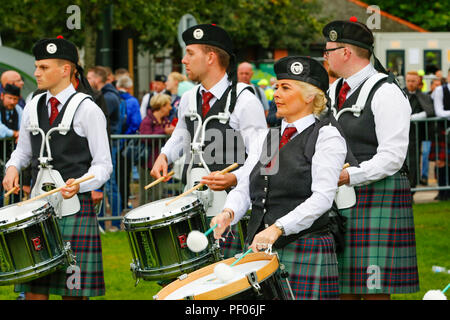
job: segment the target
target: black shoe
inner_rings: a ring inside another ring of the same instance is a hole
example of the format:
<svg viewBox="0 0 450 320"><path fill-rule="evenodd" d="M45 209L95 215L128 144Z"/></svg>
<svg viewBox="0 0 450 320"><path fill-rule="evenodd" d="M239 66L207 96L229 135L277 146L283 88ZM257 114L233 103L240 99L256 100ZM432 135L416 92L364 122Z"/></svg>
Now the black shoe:
<svg viewBox="0 0 450 320"><path fill-rule="evenodd" d="M422 177L419 181L420 184L423 185L427 186L428 185L428 181L427 177L422 176Z"/></svg>

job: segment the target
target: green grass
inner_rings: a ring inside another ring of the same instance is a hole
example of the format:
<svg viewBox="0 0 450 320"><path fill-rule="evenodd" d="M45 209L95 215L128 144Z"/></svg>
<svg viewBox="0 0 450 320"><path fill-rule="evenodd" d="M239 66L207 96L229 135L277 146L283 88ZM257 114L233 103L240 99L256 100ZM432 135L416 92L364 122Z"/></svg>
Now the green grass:
<svg viewBox="0 0 450 320"><path fill-rule="evenodd" d="M427 291L433 289L443 289L450 281L450 274L434 273L430 270L433 265L443 266L450 269L450 202L443 202L439 203L414 204L414 209L420 288L420 292L412 294L393 295L392 299L403 300L421 300ZM106 283L106 296L98 297L92 299L111 300L150 300L161 288L156 282L142 281L136 286L130 270L131 253L125 232L102 234L102 239L105 279ZM13 300L18 296L13 291L13 286L0 287L0 300ZM61 299L56 296L51 296L51 299ZM446 295L450 297L450 290Z"/></svg>

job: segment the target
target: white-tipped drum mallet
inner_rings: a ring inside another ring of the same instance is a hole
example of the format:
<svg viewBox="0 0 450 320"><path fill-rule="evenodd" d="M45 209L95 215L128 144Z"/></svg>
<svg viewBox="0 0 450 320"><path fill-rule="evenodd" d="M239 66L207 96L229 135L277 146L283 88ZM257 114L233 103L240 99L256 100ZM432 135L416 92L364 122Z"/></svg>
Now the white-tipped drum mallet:
<svg viewBox="0 0 450 320"><path fill-rule="evenodd" d="M450 287L450 284L448 284L445 288L445 289L441 291L439 290L430 290L424 295L423 300L447 300L445 293Z"/></svg>
<svg viewBox="0 0 450 320"><path fill-rule="evenodd" d="M200 183L190 189L179 195L173 199L167 202L166 201L166 206L167 206L174 202L182 197L183 197L204 186L204 184ZM224 174L238 167L238 165L239 164L235 163L217 173L218 174Z"/></svg>
<svg viewBox="0 0 450 320"><path fill-rule="evenodd" d="M94 175L89 175L89 176L82 178L79 179L75 181L69 185L63 186L60 187L44 193L39 195L35 197L18 203L18 206L21 206L25 204L33 201L38 200L58 192L62 190L63 188L67 187L71 187L91 179L94 178Z"/></svg>
<svg viewBox="0 0 450 320"><path fill-rule="evenodd" d="M169 172L166 176L163 176L154 181L143 188L146 190L158 184L163 181L168 177L170 177L174 175L174 171Z"/></svg>
<svg viewBox="0 0 450 320"><path fill-rule="evenodd" d="M219 225L217 224L216 224L210 228L205 232L203 233L199 231L195 230L191 231L188 236L186 242L187 245L190 250L197 253L207 248L208 242L207 236Z"/></svg>
<svg viewBox="0 0 450 320"><path fill-rule="evenodd" d="M226 263L219 263L215 266L214 271L217 280L218 279L224 283L228 282L233 279L235 274L233 269L232 267L238 263L240 261L247 255L252 252L252 249L250 248L236 260L230 265L224 264ZM215 280L214 278L210 280Z"/></svg>

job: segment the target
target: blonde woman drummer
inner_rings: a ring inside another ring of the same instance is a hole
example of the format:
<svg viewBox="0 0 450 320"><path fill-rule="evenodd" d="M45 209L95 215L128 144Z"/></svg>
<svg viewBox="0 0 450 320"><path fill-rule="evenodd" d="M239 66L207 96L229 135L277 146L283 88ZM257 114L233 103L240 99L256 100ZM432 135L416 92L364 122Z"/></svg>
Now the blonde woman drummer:
<svg viewBox="0 0 450 320"><path fill-rule="evenodd" d="M289 273L289 280L295 299L339 299L338 272L334 238L329 230L330 225L329 214L332 208L340 172L343 166L347 151L346 143L336 127L330 124L330 113L319 120L318 116L326 107L325 93L328 88L328 75L320 63L308 57L289 56L276 61L274 68L278 79L274 98L278 108L277 116L283 118L281 127L266 131L265 139L261 147L260 160L254 167L249 176L240 180L237 186L228 196L224 210L212 220L211 225L219 224L214 233L215 238L219 238L228 226L236 224L244 215L251 203L252 209L246 241L255 252L266 250L270 245L278 252L281 262Z"/></svg>

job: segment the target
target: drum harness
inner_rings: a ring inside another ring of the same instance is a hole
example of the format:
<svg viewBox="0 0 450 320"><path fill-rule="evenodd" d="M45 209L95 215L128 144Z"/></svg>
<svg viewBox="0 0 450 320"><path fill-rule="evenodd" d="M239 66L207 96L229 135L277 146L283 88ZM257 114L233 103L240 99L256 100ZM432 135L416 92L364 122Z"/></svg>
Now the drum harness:
<svg viewBox="0 0 450 320"><path fill-rule="evenodd" d="M66 135L70 130L75 113L81 103L86 99L93 99L88 95L83 93L77 92L70 97L61 122L57 127L52 128L45 134L43 130L39 127L37 107L40 98L47 93L38 94L29 102L30 114L29 124L27 128L33 135L41 134L42 140L39 158L39 170L32 193L32 197L44 192L43 188L48 187L52 189L60 186L64 186L65 182L59 172L53 169L51 162L53 160L51 152L49 140L52 133L57 131L62 135ZM63 199L60 193L58 193L49 197L49 201L54 207L58 217L61 219L63 215L67 215L74 214L80 210L80 203L77 195L69 199ZM44 146L48 156L44 156Z"/></svg>

